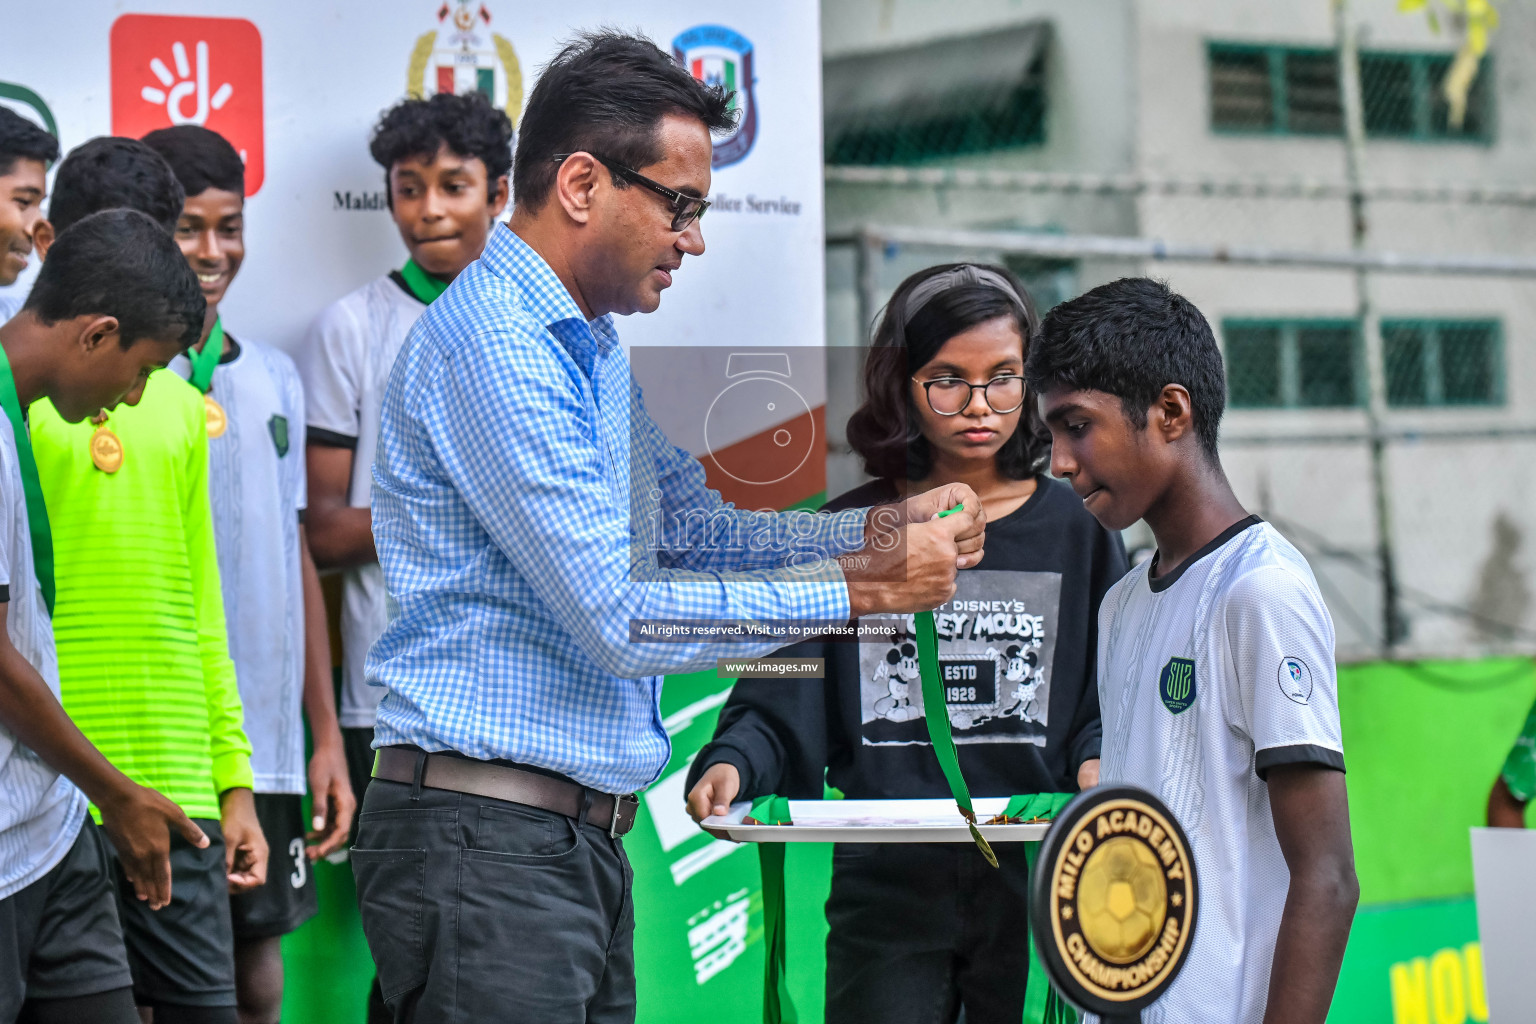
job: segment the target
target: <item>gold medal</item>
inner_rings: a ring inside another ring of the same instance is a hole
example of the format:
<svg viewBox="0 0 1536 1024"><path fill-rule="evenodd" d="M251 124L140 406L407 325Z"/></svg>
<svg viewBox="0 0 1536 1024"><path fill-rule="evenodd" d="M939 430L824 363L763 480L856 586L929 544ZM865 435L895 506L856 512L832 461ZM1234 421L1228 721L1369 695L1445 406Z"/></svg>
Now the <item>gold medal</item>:
<svg viewBox="0 0 1536 1024"><path fill-rule="evenodd" d="M217 438L223 435L227 427L227 415L220 403L209 394L204 394L205 410L207 422L207 434L209 438Z"/></svg>
<svg viewBox="0 0 1536 1024"><path fill-rule="evenodd" d="M124 451L121 441L110 428L104 423L97 427L90 440L90 452L93 463L99 470L111 474L117 472L123 465Z"/></svg>

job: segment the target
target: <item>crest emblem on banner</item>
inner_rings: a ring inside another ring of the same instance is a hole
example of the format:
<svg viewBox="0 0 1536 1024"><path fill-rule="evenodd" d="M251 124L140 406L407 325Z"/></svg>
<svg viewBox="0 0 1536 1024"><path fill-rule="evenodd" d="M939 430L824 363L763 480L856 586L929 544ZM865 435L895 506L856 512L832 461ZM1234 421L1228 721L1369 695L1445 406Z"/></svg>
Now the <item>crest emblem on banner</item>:
<svg viewBox="0 0 1536 1024"><path fill-rule="evenodd" d="M738 162L747 156L753 145L757 131L756 103L754 94L753 47L748 40L730 28L716 25L701 25L686 30L673 40L674 58L697 79L709 86L720 86L732 94L731 107L737 116L736 126L729 134L714 139L712 167L719 168Z"/></svg>
<svg viewBox="0 0 1536 1024"><path fill-rule="evenodd" d="M407 72L407 96L422 100L438 93L461 94L476 91L482 93L493 106L502 108L515 125L520 115L523 99L523 85L520 63L514 48L508 39L489 30L492 16L487 6L474 0L455 0L454 5L444 2L436 14L440 27L418 36L412 51Z"/></svg>

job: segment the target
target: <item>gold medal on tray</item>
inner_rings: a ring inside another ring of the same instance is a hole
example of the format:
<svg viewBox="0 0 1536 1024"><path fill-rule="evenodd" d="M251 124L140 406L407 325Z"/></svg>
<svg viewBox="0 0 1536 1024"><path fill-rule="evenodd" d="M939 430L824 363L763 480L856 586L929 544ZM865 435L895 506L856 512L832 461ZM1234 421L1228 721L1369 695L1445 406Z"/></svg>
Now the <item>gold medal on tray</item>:
<svg viewBox="0 0 1536 1024"><path fill-rule="evenodd" d="M123 446L118 436L103 422L97 428L91 437L89 447L92 461L96 468L109 474L117 472L122 466L124 455Z"/></svg>
<svg viewBox="0 0 1536 1024"><path fill-rule="evenodd" d="M204 398L207 427L207 434L209 438L217 438L223 435L227 427L227 415L221 404L209 394L204 393Z"/></svg>

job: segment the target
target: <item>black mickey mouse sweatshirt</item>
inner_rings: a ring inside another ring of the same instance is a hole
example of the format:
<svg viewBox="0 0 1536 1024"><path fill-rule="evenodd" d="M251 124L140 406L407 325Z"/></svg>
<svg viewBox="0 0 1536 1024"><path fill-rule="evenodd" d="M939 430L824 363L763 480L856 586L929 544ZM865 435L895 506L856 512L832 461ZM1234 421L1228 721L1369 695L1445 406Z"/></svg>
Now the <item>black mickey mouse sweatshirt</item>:
<svg viewBox="0 0 1536 1024"><path fill-rule="evenodd" d="M1102 596L1128 569L1121 538L1100 526L1066 484L1041 476L1034 494L1017 510L987 525L985 556L979 566L960 572L954 599L935 611L942 683L961 766L973 796L1005 796L1029 792L1075 791L1077 767L1100 753L1101 728L1095 671L1097 610ZM944 797L950 794L927 737L911 616L892 616L902 631L894 641L851 643L813 640L780 650L775 657L824 657L826 679L741 679L722 709L713 739L695 757L687 780L690 790L704 770L718 761L733 764L742 776L741 800L769 794L802 799L821 799L824 781L852 799ZM880 479L848 493L823 506L830 512L895 501L898 495L892 482Z"/></svg>

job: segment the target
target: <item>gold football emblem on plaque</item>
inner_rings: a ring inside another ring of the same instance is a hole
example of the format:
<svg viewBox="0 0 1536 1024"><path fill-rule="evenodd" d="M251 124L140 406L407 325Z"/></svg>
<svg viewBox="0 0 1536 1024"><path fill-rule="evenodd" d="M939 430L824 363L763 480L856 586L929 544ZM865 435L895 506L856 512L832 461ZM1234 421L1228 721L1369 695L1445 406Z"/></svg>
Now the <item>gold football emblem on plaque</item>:
<svg viewBox="0 0 1536 1024"><path fill-rule="evenodd" d="M1172 814L1154 795L1129 786L1102 786L1079 795L1057 817L1043 844L1032 895L1031 920L1044 965L1061 992L1073 1003L1100 1014L1130 1016L1159 997L1177 975L1191 947L1199 894L1188 839Z"/></svg>
<svg viewBox="0 0 1536 1024"><path fill-rule="evenodd" d="M100 470L109 474L117 472L123 463L124 452L120 439L106 425L100 425L91 437L89 447L93 464Z"/></svg>

